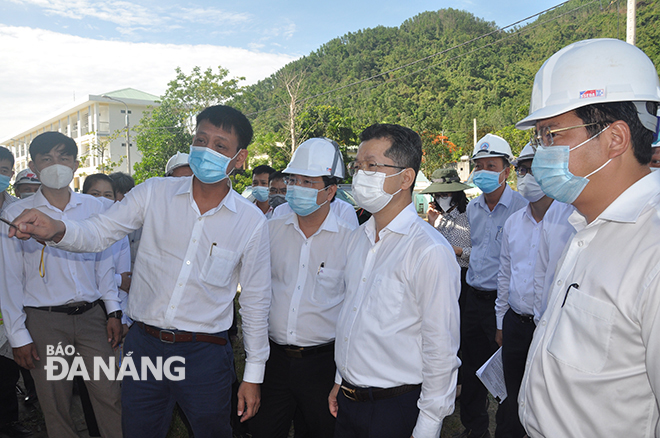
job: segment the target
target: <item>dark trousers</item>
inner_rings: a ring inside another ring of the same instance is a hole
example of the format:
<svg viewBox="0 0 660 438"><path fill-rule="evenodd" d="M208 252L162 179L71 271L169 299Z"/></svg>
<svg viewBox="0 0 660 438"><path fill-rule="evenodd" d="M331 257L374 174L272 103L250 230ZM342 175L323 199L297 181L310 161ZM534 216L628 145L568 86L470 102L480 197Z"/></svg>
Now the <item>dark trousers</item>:
<svg viewBox="0 0 660 438"><path fill-rule="evenodd" d="M229 420L231 388L234 376L232 347L229 342L224 346L203 342L165 343L147 333L135 323L125 339L124 348L125 355L130 354L141 378L141 357L148 357L155 365L158 356L162 358L163 364L170 357L179 356L185 359L185 365L180 362L174 362L173 367L185 368L185 379L176 381L168 379L164 374L162 380L156 380L152 374L148 372L147 379L136 380L129 376L124 377L122 385L122 425L125 438L164 438L168 431L175 403L179 404L189 421L196 438L231 438L232 434ZM215 334L226 337L226 332Z"/></svg>
<svg viewBox="0 0 660 438"><path fill-rule="evenodd" d="M506 423L506 430L510 431L511 438L521 438L525 435L525 431L520 422L517 406L517 400L525 369L527 354L532 341L535 325L533 321L523 321L520 317L515 314L513 310L509 309L505 315L503 321L503 338L502 353L503 365L507 395L507 399L503 402L508 404L509 408L506 413L506 418L501 419Z"/></svg>
<svg viewBox="0 0 660 438"><path fill-rule="evenodd" d="M494 307L497 291L480 291L468 286L461 323L462 353L462 390L460 400L460 415L463 426L471 432L471 436L480 436L488 430L489 420L487 409L487 397L488 391L478 378L475 373L497 349L499 345L495 342L496 324Z"/></svg>
<svg viewBox="0 0 660 438"><path fill-rule="evenodd" d="M266 364L264 381L261 387L261 406L255 417L250 421L249 428L253 438L287 438L292 421L293 421L296 438L304 437L311 438L330 438L334 436L335 418L329 413L328 396L334 384L335 369L334 352L330 351L301 358L288 357L283 348L271 342L270 356Z"/></svg>
<svg viewBox="0 0 660 438"><path fill-rule="evenodd" d="M461 291L459 297L459 309L460 321L464 320L465 302L467 295L467 291L470 286L467 284L466 277L467 272L468 268L461 267ZM462 366L459 368L457 384L462 386L462 376L464 372ZM461 336L459 350L457 354L459 358L463 361L462 354L462 344L463 340Z"/></svg>
<svg viewBox="0 0 660 438"><path fill-rule="evenodd" d="M16 384L19 378L19 366L12 360L0 355L0 427L18 420L18 401L16 393Z"/></svg>
<svg viewBox="0 0 660 438"><path fill-rule="evenodd" d="M335 429L335 438L411 438L419 413L417 403L422 387L399 396L381 400L357 402L347 399L340 389L337 397L338 407L338 414Z"/></svg>

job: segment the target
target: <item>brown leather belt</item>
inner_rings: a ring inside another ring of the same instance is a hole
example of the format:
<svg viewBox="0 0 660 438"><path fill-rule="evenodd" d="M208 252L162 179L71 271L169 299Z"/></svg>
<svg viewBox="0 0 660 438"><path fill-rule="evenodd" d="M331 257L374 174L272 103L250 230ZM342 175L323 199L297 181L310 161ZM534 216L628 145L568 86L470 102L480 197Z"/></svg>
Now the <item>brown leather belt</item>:
<svg viewBox="0 0 660 438"><path fill-rule="evenodd" d="M207 334L182 331L177 331L162 329L139 322L134 322L148 334L156 338L165 343L194 342L206 342L224 346L227 344L227 340L223 337Z"/></svg>
<svg viewBox="0 0 660 438"><path fill-rule="evenodd" d="M350 400L358 402L371 401L375 401L395 397L421 388L421 384L415 385L406 385L390 388L365 388L357 387L343 380L340 388L344 396Z"/></svg>
<svg viewBox="0 0 660 438"><path fill-rule="evenodd" d="M100 299L93 302L84 302L75 304L55 306L30 307L38 310L51 312L64 313L68 315L80 315L84 313L101 303Z"/></svg>
<svg viewBox="0 0 660 438"><path fill-rule="evenodd" d="M288 357L295 358L303 358L318 354L330 352L334 352L334 341L324 344L316 346L305 347L301 347L290 345L282 345L278 344L271 340L270 341L271 347L276 348L283 351Z"/></svg>

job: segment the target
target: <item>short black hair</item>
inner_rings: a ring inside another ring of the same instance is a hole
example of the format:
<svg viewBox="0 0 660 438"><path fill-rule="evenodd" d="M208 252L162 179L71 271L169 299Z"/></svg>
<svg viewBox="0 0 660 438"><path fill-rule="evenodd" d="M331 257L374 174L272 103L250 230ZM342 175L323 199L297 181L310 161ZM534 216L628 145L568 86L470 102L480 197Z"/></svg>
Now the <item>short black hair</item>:
<svg viewBox="0 0 660 438"><path fill-rule="evenodd" d="M582 120L583 124L595 124L586 127L589 136L593 136L597 134L608 125L616 121L620 120L626 123L630 130L633 153L638 162L643 165L647 165L651 160L653 153L651 146L654 138L654 133L643 125L638 116L637 109L634 103L630 102L613 102L609 103L593 104L575 109L576 116ZM655 107L650 109L654 115L657 108L657 103L650 102L651 106Z"/></svg>
<svg viewBox="0 0 660 438"><path fill-rule="evenodd" d="M237 110L231 107L223 105L216 105L208 107L198 114L196 119L197 127L202 121L207 120L215 126L228 131L233 131L238 138L238 143L239 149L246 149L252 140L253 134L253 130L250 122L244 114Z"/></svg>
<svg viewBox="0 0 660 438"><path fill-rule="evenodd" d="M108 175L111 180L114 192L124 194L124 195L132 189L135 185L134 179L129 175L125 173L121 172L115 172Z"/></svg>
<svg viewBox="0 0 660 438"><path fill-rule="evenodd" d="M269 183L276 180L284 180L284 174L280 171L275 171L269 175Z"/></svg>
<svg viewBox="0 0 660 438"><path fill-rule="evenodd" d="M342 180L341 178L332 176L322 176L323 184L324 184L324 188L333 185L338 185ZM334 202L336 197L336 192L333 197L330 202Z"/></svg>
<svg viewBox="0 0 660 438"><path fill-rule="evenodd" d="M105 181L109 183L115 192L113 181L108 175L101 173L96 173L98 174L93 174L86 177L83 184L82 193L87 194L91 188L96 182L101 181Z"/></svg>
<svg viewBox="0 0 660 438"><path fill-rule="evenodd" d="M262 165L255 167L253 170L252 175L264 174L268 174L269 176L276 172L273 168L267 165Z"/></svg>
<svg viewBox="0 0 660 438"><path fill-rule="evenodd" d="M10 150L5 147L1 146L0 147L0 161L8 161L10 162L12 167L14 166L15 160L14 156L13 155Z"/></svg>
<svg viewBox="0 0 660 438"><path fill-rule="evenodd" d="M29 147L30 159L35 160L36 156L50 153L52 149L61 145L65 145L61 152L62 154L72 156L77 159L78 148L75 140L59 132L51 131L40 134L33 139Z"/></svg>
<svg viewBox="0 0 660 438"><path fill-rule="evenodd" d="M366 128L360 135L360 141L364 142L369 140L385 138L391 141L391 147L385 151L384 155L394 161L395 165L406 168L411 168L414 170L416 179L420 167L422 155L422 144L421 137L414 131L408 128L394 124L375 124ZM410 189L412 194L415 184L413 183Z"/></svg>

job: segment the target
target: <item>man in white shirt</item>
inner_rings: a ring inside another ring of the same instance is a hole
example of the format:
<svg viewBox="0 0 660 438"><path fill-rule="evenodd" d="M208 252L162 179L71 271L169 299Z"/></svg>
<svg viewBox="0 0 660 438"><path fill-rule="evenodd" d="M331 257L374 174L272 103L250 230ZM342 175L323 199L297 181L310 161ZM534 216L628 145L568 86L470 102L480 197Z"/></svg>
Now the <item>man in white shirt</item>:
<svg viewBox="0 0 660 438"><path fill-rule="evenodd" d="M48 352L59 345L81 356L89 373L93 370L94 358L102 359L107 364L121 338L121 315L111 250L96 253L72 254L55 248L47 247L35 240L22 241L6 237L7 230L14 230L4 225L4 235L0 241L0 261L4 272L0 283L0 303L9 341L13 349L14 358L19 365L31 370L49 435L55 437L78 437L69 410L72 394L72 381L48 379ZM68 187L78 166L76 144L74 140L58 132L46 132L35 137L30 145L31 168L43 184L34 196L15 202L4 210L1 216L11 221L27 208L32 208L46 218L82 220L104 211L104 205L94 198L75 193ZM99 378L86 381L102 435L121 437L120 383L101 374ZM73 357L64 356L71 366Z"/></svg>
<svg viewBox="0 0 660 438"><path fill-rule="evenodd" d="M68 250L98 250L107 247L131 231L143 227L141 242L132 279L127 313L135 321L125 341L124 352L130 352L138 370L148 357L152 363L170 358L182 358L185 377L182 381L164 377L160 381L150 372L144 381L125 376L122 391L124 437L165 436L168 430L173 406L178 403L188 418L196 437L230 437L231 433L229 418L231 386L234 378L232 351L226 332L232 324L233 302L239 281L242 288L240 299L246 358L244 377L238 393L238 412L243 421L254 415L259 405L259 389L268 355L267 320L270 303L270 263L267 222L264 216L254 205L231 189L227 175L245 162L252 131L250 123L242 113L230 107L220 105L206 108L197 117L197 126L189 159L194 178L152 178L137 186L101 215L86 221L53 221L33 211L24 212L17 222L25 233L17 233L18 237L37 235Z"/></svg>
<svg viewBox="0 0 660 438"><path fill-rule="evenodd" d="M336 438L370 436L386 438L393 437L435 438L439 436L444 417L453 411L459 362L457 355L459 342L458 299L460 287L460 271L453 249L441 234L418 216L410 198L422 158L421 139L414 131L397 125L377 124L363 130L356 160L349 168L353 175L353 194L359 206L373 214L367 222L353 232L349 239L347 268L345 274L346 294L337 325L335 357L338 372L329 399L330 411L338 417L334 434Z"/></svg>
<svg viewBox="0 0 660 438"><path fill-rule="evenodd" d="M357 215L353 206L349 203L340 199L335 199L331 204L331 210L340 218L347 223L357 227L359 226ZM278 206L273 210L272 217L273 218L289 214L293 211L287 202Z"/></svg>
<svg viewBox="0 0 660 438"><path fill-rule="evenodd" d="M344 296L344 275L348 237L354 228L336 216L330 207L337 189L337 185L344 176L344 165L341 153L336 143L324 138L314 138L306 141L298 147L284 172L287 176L287 198L293 213L270 220L269 229L271 254L272 300L269 318L269 331L271 354L266 366L260 410L249 426L253 437L287 438L293 420L296 435L323 438L333 438L335 420L327 408L327 397L333 386L335 373L334 352L336 322Z"/></svg>
<svg viewBox="0 0 660 438"><path fill-rule="evenodd" d="M497 298L495 303L496 325L497 323L496 341L502 348L502 358L507 397L503 402L507 406L497 418L498 428L504 436L515 438L525 437L525 432L519 420L516 406L518 393L524 372L527 353L535 329L534 316L535 291L534 286L534 275L545 214L554 204L553 199L546 196L534 178L531 169L535 151L529 143L523 149L515 165L519 193L529 202L528 206L517 211L506 220L503 230L498 277Z"/></svg>
<svg viewBox="0 0 660 438"><path fill-rule="evenodd" d="M660 83L654 64L641 50L620 40L595 39L576 42L562 49L546 61L536 75L529 116L517 124L518 128L536 128L534 140L537 148L532 169L536 179L546 194L560 201L573 204L577 210L568 218L576 233L569 241L555 274L547 306L534 335L520 392L519 411L523 425L530 437L604 437L651 438L660 435L660 174L650 172L651 148L658 126L657 109L660 102Z"/></svg>
<svg viewBox="0 0 660 438"><path fill-rule="evenodd" d="M511 215L527 205L527 201L519 193L512 190L506 182L510 172L510 162L513 158L510 146L503 138L492 134L487 134L476 143L472 157L475 167L473 181L483 193L468 204L467 211L470 227L472 247L466 281L469 285L465 299L465 307L461 321L462 371L462 388L460 400L460 413L461 421L465 429L456 437L461 438L490 438L487 390L475 373L497 349L496 336L495 300L497 296L497 277L499 269L502 238L504 224ZM509 405L499 405L497 419L505 414ZM496 437L500 437L500 431L496 429ZM498 429L502 426L498 420Z"/></svg>

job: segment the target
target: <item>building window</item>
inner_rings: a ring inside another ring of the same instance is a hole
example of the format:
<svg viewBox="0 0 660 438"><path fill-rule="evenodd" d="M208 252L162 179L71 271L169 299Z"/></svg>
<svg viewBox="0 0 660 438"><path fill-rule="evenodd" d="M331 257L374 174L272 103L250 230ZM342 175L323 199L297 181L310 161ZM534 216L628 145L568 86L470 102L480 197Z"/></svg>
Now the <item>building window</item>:
<svg viewBox="0 0 660 438"><path fill-rule="evenodd" d="M126 113L126 110L120 110L121 113L124 114ZM128 110L128 114L132 114L131 110Z"/></svg>

